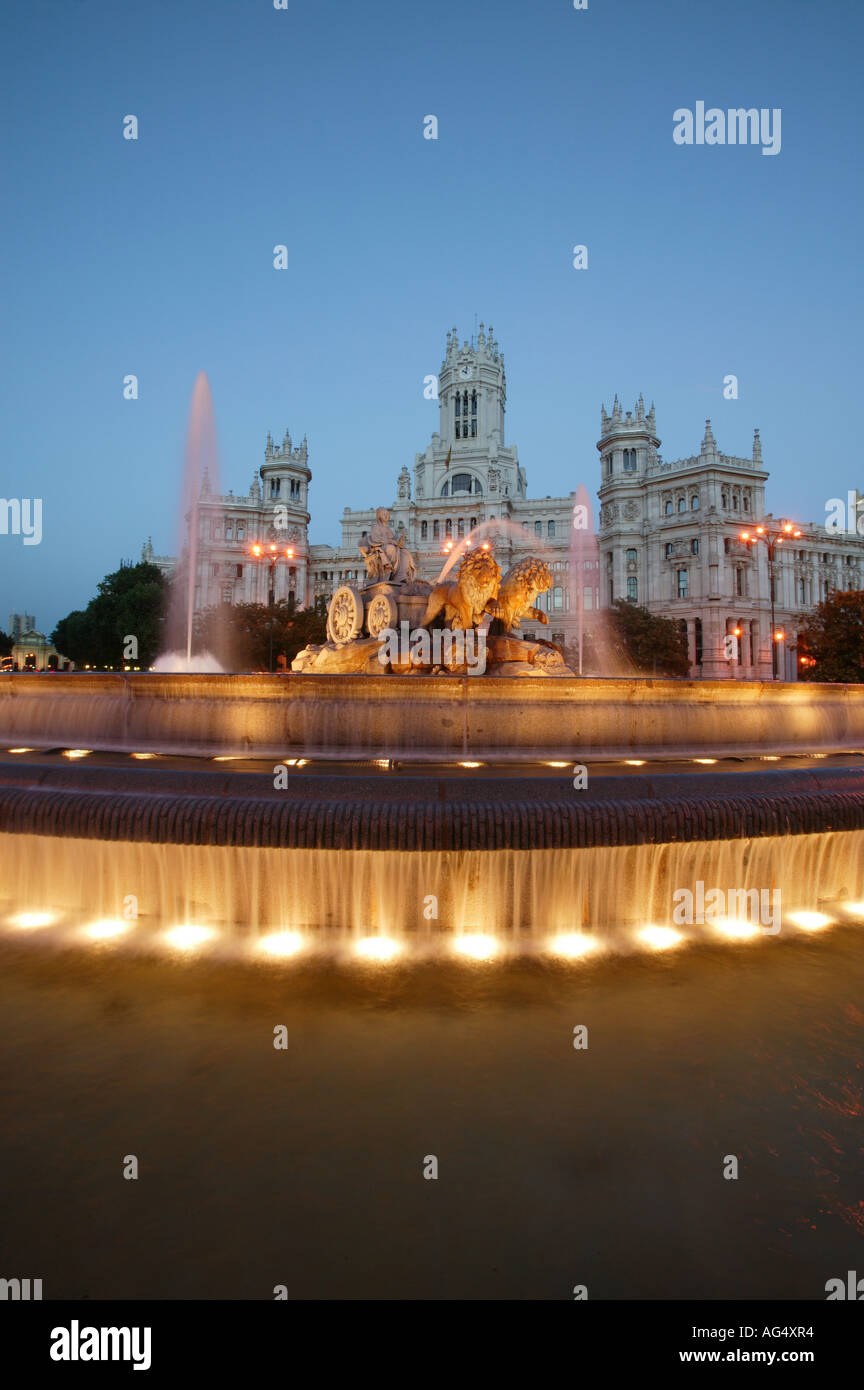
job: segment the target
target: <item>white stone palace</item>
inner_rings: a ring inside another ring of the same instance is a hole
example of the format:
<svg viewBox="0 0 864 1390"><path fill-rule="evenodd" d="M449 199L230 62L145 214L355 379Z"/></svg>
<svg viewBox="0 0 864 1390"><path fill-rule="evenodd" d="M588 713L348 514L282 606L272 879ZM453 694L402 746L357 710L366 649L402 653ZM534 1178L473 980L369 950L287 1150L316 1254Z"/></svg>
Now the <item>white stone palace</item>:
<svg viewBox="0 0 864 1390"><path fill-rule="evenodd" d="M610 414L601 409L599 515L596 546L574 527L575 489L562 496L529 497L527 476L514 445L506 443L506 380L503 357L492 331L481 324L475 340L460 342L455 328L448 335L438 382L439 427L424 452L415 455L412 471L403 464L390 507L390 524L414 554L419 578L435 581L450 551L481 524L502 570L532 552L552 566L556 583L536 601L549 615L549 627L523 633L570 645L576 641L578 590L582 589L585 629L590 630L594 611L626 598L679 623L686 630L693 678L770 678L772 671L771 589L767 546L741 543L741 529L779 524L765 509L765 472L758 429L749 459L720 453L708 420L699 454L672 462L662 459L653 403L646 413L641 395L633 410L624 413L616 397ZM200 503L200 539L196 607L294 598L302 606L330 596L341 583L363 585L367 574L358 546L366 540L382 498L363 509L344 508L340 546L308 544L310 470L306 437L296 448L287 431L280 446L268 435L263 462L245 496L211 494L206 479ZM774 569L774 628L778 675L795 680L798 619L834 589L864 588L864 542L851 521L849 529L828 532L825 522L795 524L801 536L777 547ZM149 540L141 556L169 572L174 561L154 554Z"/></svg>

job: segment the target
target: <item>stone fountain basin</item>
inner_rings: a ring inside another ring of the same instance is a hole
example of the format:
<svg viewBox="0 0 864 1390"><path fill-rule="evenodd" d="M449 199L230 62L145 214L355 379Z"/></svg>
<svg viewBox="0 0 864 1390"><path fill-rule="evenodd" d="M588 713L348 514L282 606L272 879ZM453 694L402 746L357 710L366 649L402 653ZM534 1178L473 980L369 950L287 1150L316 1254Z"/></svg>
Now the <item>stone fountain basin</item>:
<svg viewBox="0 0 864 1390"><path fill-rule="evenodd" d="M864 686L753 682L574 678L531 680L503 677L297 674L288 676L127 673L80 673L45 677L0 674L0 747L21 746L183 752L197 755L304 756L339 759L372 757L525 762L544 757L578 762L590 757L679 757L851 751L864 750Z"/></svg>

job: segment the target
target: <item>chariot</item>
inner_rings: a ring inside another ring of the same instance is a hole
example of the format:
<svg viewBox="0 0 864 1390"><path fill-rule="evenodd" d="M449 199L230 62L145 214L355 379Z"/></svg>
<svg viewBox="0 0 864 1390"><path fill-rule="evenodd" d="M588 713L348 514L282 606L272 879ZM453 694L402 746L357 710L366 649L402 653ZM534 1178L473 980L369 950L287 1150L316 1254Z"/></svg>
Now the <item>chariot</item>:
<svg viewBox="0 0 864 1390"><path fill-rule="evenodd" d="M420 625L432 586L419 580L401 584L386 580L372 583L360 588L345 583L335 591L329 604L327 620L327 637L333 644L342 645L364 635L377 639L387 629L399 630L400 621L407 621L411 629Z"/></svg>

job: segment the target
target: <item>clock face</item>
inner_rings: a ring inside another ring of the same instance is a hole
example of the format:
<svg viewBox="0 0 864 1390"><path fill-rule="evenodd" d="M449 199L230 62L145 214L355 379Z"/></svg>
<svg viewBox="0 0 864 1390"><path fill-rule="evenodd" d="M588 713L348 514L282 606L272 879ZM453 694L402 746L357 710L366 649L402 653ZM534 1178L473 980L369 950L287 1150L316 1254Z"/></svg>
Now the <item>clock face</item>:
<svg viewBox="0 0 864 1390"><path fill-rule="evenodd" d="M464 379L468 379L471 375L471 366L466 363L461 366L460 371L460 376Z"/></svg>

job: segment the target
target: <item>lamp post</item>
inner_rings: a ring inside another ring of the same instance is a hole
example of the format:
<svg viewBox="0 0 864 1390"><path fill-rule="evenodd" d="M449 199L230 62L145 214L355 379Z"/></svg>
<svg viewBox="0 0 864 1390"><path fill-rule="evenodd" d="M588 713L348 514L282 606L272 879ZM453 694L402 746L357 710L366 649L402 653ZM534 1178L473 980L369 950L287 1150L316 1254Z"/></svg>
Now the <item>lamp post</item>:
<svg viewBox="0 0 864 1390"><path fill-rule="evenodd" d="M801 537L802 532L790 522L779 521L775 530L761 524L752 531L745 531L740 533L739 539L750 547L764 541L767 547L769 567L771 618L772 679L777 680L777 644L785 638L785 633L775 631L775 574L774 563L777 548L789 539Z"/></svg>
<svg viewBox="0 0 864 1390"><path fill-rule="evenodd" d="M294 559L294 550L292 546L286 547L282 553L276 544L272 543L266 548L259 543L251 545L250 553L254 558L267 564L268 570L268 607L271 611L269 619L269 673L273 672L273 629L274 619L272 611L275 604L275 573L278 560L282 555L287 562Z"/></svg>

